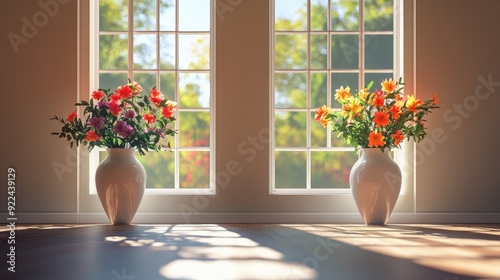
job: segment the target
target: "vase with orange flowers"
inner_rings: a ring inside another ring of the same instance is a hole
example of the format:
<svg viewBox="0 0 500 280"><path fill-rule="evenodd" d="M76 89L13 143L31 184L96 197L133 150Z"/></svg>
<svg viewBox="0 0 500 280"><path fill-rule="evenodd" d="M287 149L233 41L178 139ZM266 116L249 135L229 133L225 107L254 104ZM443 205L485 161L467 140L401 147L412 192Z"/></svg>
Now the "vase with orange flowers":
<svg viewBox="0 0 500 280"><path fill-rule="evenodd" d="M62 125L60 131L51 133L68 141L71 147L80 145L87 146L90 151L96 147L107 148L108 156L100 163L96 171L96 189L102 205L109 219L112 224L129 224L136 213L144 193L146 182L146 174L142 165L135 157L136 150L141 156L150 151L170 150L170 143L166 138L175 136L176 132L171 126L175 119L176 102L165 99L163 94L155 88L150 89L149 94L143 94L141 84L130 81L126 84L118 86L114 91L107 89L101 89L93 91L91 101L82 101L74 105L82 108L80 117L76 110L69 114L67 118L55 116L51 119L57 121Z"/></svg>
<svg viewBox="0 0 500 280"><path fill-rule="evenodd" d="M434 109L439 108L437 96L433 95L430 99L423 101L413 95L405 96L403 92L404 85L401 78L397 81L390 79L386 79L381 82L381 89L370 90L374 82L369 83L364 89L351 93L350 88L341 86L335 93L335 98L342 107L338 109L333 109L325 105L317 109L314 119L325 127L330 126L333 133L360 152L360 157L351 170L349 181L357 207L363 219L366 224L385 224L390 216L398 197L401 186L401 171L399 167L389 156L389 151L394 148L400 148L402 142L406 139L418 142L424 139L427 133L425 126L426 121L425 117Z"/></svg>

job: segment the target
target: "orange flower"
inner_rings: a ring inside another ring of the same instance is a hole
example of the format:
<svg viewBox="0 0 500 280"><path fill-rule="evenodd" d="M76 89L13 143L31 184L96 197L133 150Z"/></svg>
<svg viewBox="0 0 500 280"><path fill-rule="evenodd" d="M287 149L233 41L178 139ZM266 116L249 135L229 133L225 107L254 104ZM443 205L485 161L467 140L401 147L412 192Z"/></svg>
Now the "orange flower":
<svg viewBox="0 0 500 280"><path fill-rule="evenodd" d="M153 115L149 113L145 113L143 117L145 121L149 124L154 123L156 121L156 117Z"/></svg>
<svg viewBox="0 0 500 280"><path fill-rule="evenodd" d="M351 97L350 91L350 87L348 85L345 89L342 85L339 89L336 89L335 98L335 99L339 101L344 100L350 97Z"/></svg>
<svg viewBox="0 0 500 280"><path fill-rule="evenodd" d="M74 111L68 115L68 116L66 120L66 122L70 122L75 119L77 118L77 112L76 110Z"/></svg>
<svg viewBox="0 0 500 280"><path fill-rule="evenodd" d="M409 98L408 99L406 103L406 107L407 107L409 111L416 112L417 112L417 108L423 105L422 101L421 100L416 98L412 95L411 95L407 97Z"/></svg>
<svg viewBox="0 0 500 280"><path fill-rule="evenodd" d="M395 104L393 104L390 109L391 110L389 110L392 116L392 117L394 120L398 120L400 116L401 108Z"/></svg>
<svg viewBox="0 0 500 280"><path fill-rule="evenodd" d="M433 105L437 105L439 101L437 95L432 95L431 97L433 101L432 102Z"/></svg>
<svg viewBox="0 0 500 280"><path fill-rule="evenodd" d="M93 99L97 101L101 100L105 95L104 92L103 92L99 90L97 91L93 91L92 96Z"/></svg>
<svg viewBox="0 0 500 280"><path fill-rule="evenodd" d="M383 127L389 124L389 116L386 112L382 111L381 112L377 111L379 112L375 112L375 114L373 122L376 123L376 127Z"/></svg>
<svg viewBox="0 0 500 280"><path fill-rule="evenodd" d="M401 134L401 131L399 130L398 129L396 133L391 135L391 136L394 140L395 142L395 146L398 146L400 143L401 142L405 139L405 136Z"/></svg>
<svg viewBox="0 0 500 280"><path fill-rule="evenodd" d="M323 125L324 129L331 121L332 120L326 118L329 114L331 109L329 108L325 105L323 105L316 110L315 115L315 121L320 123Z"/></svg>
<svg viewBox="0 0 500 280"><path fill-rule="evenodd" d="M368 146L371 147L382 147L385 145L384 140L384 136L380 133L371 131L369 135L369 142Z"/></svg>
<svg viewBox="0 0 500 280"><path fill-rule="evenodd" d="M99 140L101 138L94 132L96 131L91 130L86 133L86 137L83 139L88 142L95 141Z"/></svg>
<svg viewBox="0 0 500 280"><path fill-rule="evenodd" d="M385 97L382 91L376 90L374 98L372 102L372 105L377 107L381 107L384 106Z"/></svg>
<svg viewBox="0 0 500 280"><path fill-rule="evenodd" d="M384 91L388 93L395 91L397 87L397 83L392 78L388 80L386 78L381 84L383 92Z"/></svg>

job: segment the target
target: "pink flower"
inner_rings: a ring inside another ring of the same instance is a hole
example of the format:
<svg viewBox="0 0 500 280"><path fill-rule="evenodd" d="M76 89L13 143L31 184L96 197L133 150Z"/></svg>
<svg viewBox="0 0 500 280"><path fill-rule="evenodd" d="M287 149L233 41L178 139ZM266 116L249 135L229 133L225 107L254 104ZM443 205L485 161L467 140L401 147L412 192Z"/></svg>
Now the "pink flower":
<svg viewBox="0 0 500 280"><path fill-rule="evenodd" d="M153 104L154 103L157 107L164 99L164 95L159 91L155 89L151 89L149 98Z"/></svg>
<svg viewBox="0 0 500 280"><path fill-rule="evenodd" d="M149 113L145 113L143 117L145 121L149 124L154 123L156 121L156 117L153 115Z"/></svg>
<svg viewBox="0 0 500 280"><path fill-rule="evenodd" d="M115 94L122 99L126 99L132 97L133 90L128 86L130 85L119 86L115 91Z"/></svg>
<svg viewBox="0 0 500 280"><path fill-rule="evenodd" d="M129 110L124 113L125 118L131 119L135 117L135 111L131 110Z"/></svg>
<svg viewBox="0 0 500 280"><path fill-rule="evenodd" d="M75 119L77 118L77 112L76 110L74 111L68 115L68 116L66 120L66 122L70 122Z"/></svg>
<svg viewBox="0 0 500 280"><path fill-rule="evenodd" d="M174 112L177 107L177 103L174 101L168 100L165 105L165 108L162 109L162 115L166 118L168 119L173 117L174 116Z"/></svg>
<svg viewBox="0 0 500 280"><path fill-rule="evenodd" d="M118 116L122 110L123 109L119 107L119 103L115 101L109 103L109 109L111 113L115 116Z"/></svg>
<svg viewBox="0 0 500 280"><path fill-rule="evenodd" d="M104 92L103 92L99 90L97 91L93 91L92 96L93 99L97 101L101 100L105 95Z"/></svg>

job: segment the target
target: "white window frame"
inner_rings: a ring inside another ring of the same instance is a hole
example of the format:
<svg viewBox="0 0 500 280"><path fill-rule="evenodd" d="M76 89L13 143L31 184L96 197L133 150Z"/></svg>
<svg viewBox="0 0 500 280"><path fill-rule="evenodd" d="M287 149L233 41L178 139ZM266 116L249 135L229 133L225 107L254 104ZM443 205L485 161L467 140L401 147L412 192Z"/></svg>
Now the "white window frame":
<svg viewBox="0 0 500 280"><path fill-rule="evenodd" d="M146 188L145 195L216 195L215 164L215 90L215 52L215 22L216 0L210 0L210 67L209 71L210 75L210 132L209 139L210 143L208 148L203 147L201 148L194 147L188 148L179 147L179 138L177 134L175 137L175 148L171 148L173 152L172 156L175 156L175 184L174 188L156 189ZM179 188L179 151L199 151L209 151L209 188ZM90 0L89 3L89 40L90 44L89 49L89 86L91 91L98 88L99 78L99 0ZM99 151L106 150L95 148L89 155L89 188L88 193L91 195L97 195L95 183L95 172L99 164ZM179 21L179 0L176 0L176 24L178 27ZM187 72L177 68L170 70L176 72L176 84L179 80L179 73ZM132 58L129 55L129 63L128 76L131 77L134 70L130 62ZM176 113L177 120L179 111L192 112L198 109L185 109L179 108ZM174 101L178 101L178 88L176 85L175 96ZM155 72L158 78L160 69L154 69L147 72ZM131 10L133 6L133 0L129 0L129 11ZM129 36L133 31L131 27L132 23L129 22ZM176 60L178 57L178 44L176 44ZM175 33L177 39L180 32L176 29ZM157 49L159 53L159 40L157 40ZM87 99L91 99L91 92L89 92ZM175 129L178 129L178 122L175 122ZM188 31L184 33L197 34ZM129 19L133 13L129 12ZM197 70L187 71L189 72L197 72ZM129 39L129 49L131 44ZM128 37L133 39L133 36Z"/></svg>
<svg viewBox="0 0 500 280"><path fill-rule="evenodd" d="M319 151L354 151L354 148L348 147L332 147L316 148L312 149L309 142L311 132L310 121L306 121L307 147L298 149L290 148L278 149L281 150L305 150L308 152L306 168L306 184L305 188L298 189L275 188L275 150L276 152L274 131L275 123L275 82L274 77L276 72L274 63L275 37L275 0L270 0L270 28L269 32L270 36L270 60L269 58L270 74L269 93L270 98L269 102L270 106L269 115L271 131L270 136L270 147L269 160L270 164L269 193L274 195L344 195L352 193L350 188L337 189L331 188L323 188L313 189L310 185L311 170L310 155L310 150ZM404 77L404 60L403 58L404 46L403 6L404 0L393 0L393 53L394 57L393 62L393 72L394 77ZM359 68L355 71L359 71L358 88L363 88L365 84L364 69L364 20L363 16L364 6L364 0L359 0L359 23L360 27L359 31L350 32L346 34L356 33L359 37ZM406 159L408 155L413 153L412 144L406 142L401 144L402 150L394 149L394 159L400 166L402 171L405 172L408 163ZM317 108L310 108L306 110L308 118L310 116L310 112L314 112ZM405 181L412 180L403 174L403 186L407 185ZM336 137L330 133L327 132L328 144L331 137ZM331 90L328 86L328 100L331 100ZM328 17L327 21L330 25L330 8L328 8ZM310 86L307 87L308 101L310 98ZM327 75L329 87L331 83L331 75ZM405 193L405 188L402 186L400 195ZM307 49L307 57L309 58L311 50ZM330 61L330 51L328 51L328 56L327 61ZM309 8L312 0L307 0ZM310 69L306 69L302 71L309 72ZM310 14L308 10L308 19L310 18ZM328 68L326 71L334 72ZM369 70L373 73L378 71Z"/></svg>

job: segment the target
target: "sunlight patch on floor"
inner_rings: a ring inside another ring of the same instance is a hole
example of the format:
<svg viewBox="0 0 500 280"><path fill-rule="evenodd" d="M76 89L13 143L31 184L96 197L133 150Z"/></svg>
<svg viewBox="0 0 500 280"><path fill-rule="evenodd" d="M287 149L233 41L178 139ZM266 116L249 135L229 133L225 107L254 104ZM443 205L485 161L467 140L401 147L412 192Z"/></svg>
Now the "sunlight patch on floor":
<svg viewBox="0 0 500 280"><path fill-rule="evenodd" d="M281 225L283 226L301 230L314 234L325 237L369 251L398 258L409 259L421 265L457 274L471 275L477 277L500 279L500 231L499 227L477 226L425 225L420 224L416 225L361 226L357 225L319 225Z"/></svg>

